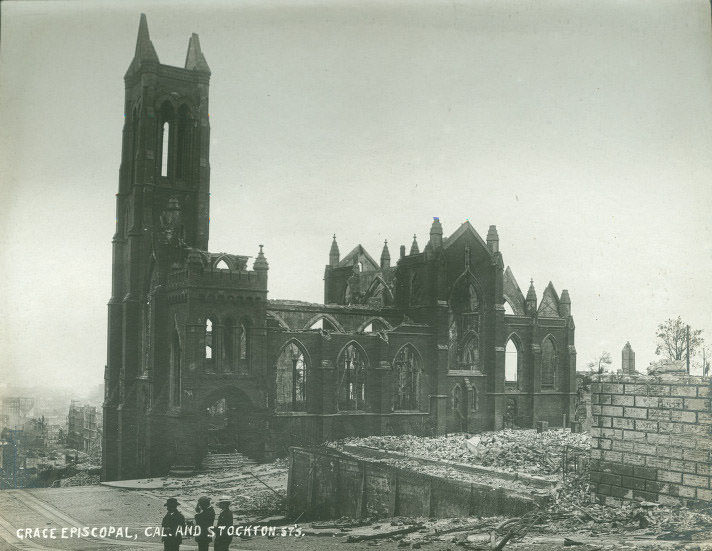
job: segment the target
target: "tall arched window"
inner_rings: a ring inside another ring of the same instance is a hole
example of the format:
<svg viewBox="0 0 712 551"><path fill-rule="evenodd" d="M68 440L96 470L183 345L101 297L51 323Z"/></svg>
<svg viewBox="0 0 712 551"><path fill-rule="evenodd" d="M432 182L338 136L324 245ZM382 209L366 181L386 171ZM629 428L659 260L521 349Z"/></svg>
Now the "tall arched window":
<svg viewBox="0 0 712 551"><path fill-rule="evenodd" d="M555 345L551 337L547 336L542 343L541 350L541 387L544 388L552 389L556 388L557 380L558 357Z"/></svg>
<svg viewBox="0 0 712 551"><path fill-rule="evenodd" d="M170 401L173 406L180 406L181 384L181 350L179 337L177 332L175 329L173 332L171 344L171 361L170 368L171 372L169 389Z"/></svg>
<svg viewBox="0 0 712 551"><path fill-rule="evenodd" d="M448 350L448 357L449 369L454 370L459 369L458 344L458 333L457 324L451 311L450 320Z"/></svg>
<svg viewBox="0 0 712 551"><path fill-rule="evenodd" d="M464 309L462 315L462 331L463 335L467 331L472 331L479 334L479 325L480 301L475 287L471 282L467 287L467 291L465 297Z"/></svg>
<svg viewBox="0 0 712 551"><path fill-rule="evenodd" d="M213 323L210 318L206 318L205 325L205 332L204 336L205 348L205 352L204 356L206 363L206 367L208 370L212 370L214 365L213 360L213 341L214 343L213 334Z"/></svg>
<svg viewBox="0 0 712 551"><path fill-rule="evenodd" d="M519 379L521 356L517 344L511 337L507 343L505 350L505 381L510 382L517 382Z"/></svg>
<svg viewBox="0 0 712 551"><path fill-rule="evenodd" d="M353 343L351 343L342 351L337 361L337 409L340 411L361 411L365 410L366 393L366 371L368 363L365 354L362 349Z"/></svg>
<svg viewBox="0 0 712 551"><path fill-rule="evenodd" d="M162 135L161 158L161 176L166 177L168 176L168 165L169 147L169 143L170 127L168 122L164 122L162 128Z"/></svg>
<svg viewBox="0 0 712 551"><path fill-rule="evenodd" d="M190 116L190 111L186 105L182 105L179 110L178 114L177 143L175 154L176 156L176 168L175 172L177 178L185 178L188 174L188 162L190 158L189 152L191 139L192 123Z"/></svg>
<svg viewBox="0 0 712 551"><path fill-rule="evenodd" d="M394 410L418 410L420 406L420 391L422 370L420 358L417 352L413 346L409 344L402 347L396 356L393 364L394 396Z"/></svg>
<svg viewBox="0 0 712 551"><path fill-rule="evenodd" d="M344 303L346 304L350 304L352 299L352 295L351 288L350 284L347 283L344 293Z"/></svg>
<svg viewBox="0 0 712 551"><path fill-rule="evenodd" d="M324 317L320 317L320 318L316 320L310 325L309 329L314 330L314 329L325 330L331 332L338 332L337 327L328 319Z"/></svg>
<svg viewBox="0 0 712 551"><path fill-rule="evenodd" d="M245 320L240 324L239 335L239 361L241 370L245 371L249 370L250 348L250 326L249 321Z"/></svg>
<svg viewBox="0 0 712 551"><path fill-rule="evenodd" d="M461 357L462 369L476 370L480 368L480 359L479 340L477 335L471 334L463 347Z"/></svg>
<svg viewBox="0 0 712 551"><path fill-rule="evenodd" d="M467 419L466 415L464 394L462 386L459 383L455 385L452 391L452 409L456 424L457 430L463 431L466 429Z"/></svg>
<svg viewBox="0 0 712 551"><path fill-rule="evenodd" d="M277 360L276 371L276 410L281 411L306 411L306 388L308 372L308 368L304 352L296 343L292 342L283 348Z"/></svg>
<svg viewBox="0 0 712 551"><path fill-rule="evenodd" d="M160 114L161 120L159 141L160 149L158 158L160 162L160 175L164 177L169 176L172 140L171 141L172 126L174 115L173 107L166 101L161 108Z"/></svg>
<svg viewBox="0 0 712 551"><path fill-rule="evenodd" d="M235 358L235 324L231 318L227 318L223 324L223 331L222 336L224 355L223 370L230 371L234 368Z"/></svg>
<svg viewBox="0 0 712 551"><path fill-rule="evenodd" d="M424 302L424 286L421 275L416 271L414 271L411 276L410 297L410 305L413 306L422 305Z"/></svg>

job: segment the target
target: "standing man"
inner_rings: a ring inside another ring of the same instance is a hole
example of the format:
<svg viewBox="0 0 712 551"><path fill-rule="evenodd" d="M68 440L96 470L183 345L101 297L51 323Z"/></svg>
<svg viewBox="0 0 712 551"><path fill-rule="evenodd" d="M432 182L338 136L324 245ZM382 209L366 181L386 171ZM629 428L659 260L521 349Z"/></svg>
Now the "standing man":
<svg viewBox="0 0 712 551"><path fill-rule="evenodd" d="M221 496L217 502L218 507L221 509L216 526L215 533L215 542L214 547L215 551L228 551L233 537L233 515L230 509L230 500L229 496Z"/></svg>
<svg viewBox="0 0 712 551"><path fill-rule="evenodd" d="M164 544L164 551L179 551L179 547L182 540L182 533L185 527L185 519L182 514L177 510L178 502L176 498L168 498L165 504L167 512L162 521L162 540Z"/></svg>
<svg viewBox="0 0 712 551"><path fill-rule="evenodd" d="M209 543L213 540L210 534L215 518L215 511L210 502L210 498L206 496L202 496L198 500L195 517L195 523L200 529L200 534L195 537L195 538L198 543L198 551L208 551Z"/></svg>

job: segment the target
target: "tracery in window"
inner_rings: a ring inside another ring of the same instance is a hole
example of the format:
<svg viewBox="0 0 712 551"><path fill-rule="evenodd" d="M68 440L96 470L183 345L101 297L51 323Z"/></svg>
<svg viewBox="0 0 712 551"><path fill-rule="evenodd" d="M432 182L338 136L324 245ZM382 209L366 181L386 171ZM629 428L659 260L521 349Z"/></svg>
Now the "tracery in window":
<svg viewBox="0 0 712 551"><path fill-rule="evenodd" d="M394 388L394 410L418 410L420 406L420 392L422 372L422 368L420 358L417 352L413 346L409 344L403 347L396 356L393 366Z"/></svg>
<svg viewBox="0 0 712 551"><path fill-rule="evenodd" d="M276 408L280 411L306 411L306 395L308 368L304 352L301 347L294 342L290 342L283 348L277 361L276 372Z"/></svg>
<svg viewBox="0 0 712 551"><path fill-rule="evenodd" d="M368 363L365 354L361 348L353 343L351 343L344 348L337 361L337 409L340 411L361 411L365 410L366 395L366 371Z"/></svg>
<svg viewBox="0 0 712 551"><path fill-rule="evenodd" d="M558 364L558 357L556 348L550 336L547 336L542 343L541 350L541 384L542 388L552 389L556 388L557 380L556 380Z"/></svg>

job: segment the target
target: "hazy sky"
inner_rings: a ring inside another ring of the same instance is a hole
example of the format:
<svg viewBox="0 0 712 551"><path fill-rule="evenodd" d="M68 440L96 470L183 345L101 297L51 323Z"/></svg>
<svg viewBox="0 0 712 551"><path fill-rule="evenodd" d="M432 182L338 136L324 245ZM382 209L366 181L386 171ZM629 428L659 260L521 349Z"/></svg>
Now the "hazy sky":
<svg viewBox="0 0 712 551"><path fill-rule="evenodd" d="M540 297L549 280L571 295L580 368L601 350L609 350L619 368L621 346L630 339L640 369L654 358L656 324L678 314L712 338L709 290L712 285L712 39L708 1L576 1L366 2L360 1L208 3L3 2L0 55L0 313L0 379L88 387L102 380L106 345L106 304L110 295L111 253L123 118L123 75L132 59L140 11L147 14L151 37L162 63L182 66L191 32L197 32L211 70L211 250L255 255L262 242L270 265L270 297L322 301L323 273L333 232L344 254L360 241L376 258L387 238L393 255L417 233L423 248L432 216L440 216L447 235L467 218L484 237L490 224L497 224L502 252L525 293L531 276Z"/></svg>

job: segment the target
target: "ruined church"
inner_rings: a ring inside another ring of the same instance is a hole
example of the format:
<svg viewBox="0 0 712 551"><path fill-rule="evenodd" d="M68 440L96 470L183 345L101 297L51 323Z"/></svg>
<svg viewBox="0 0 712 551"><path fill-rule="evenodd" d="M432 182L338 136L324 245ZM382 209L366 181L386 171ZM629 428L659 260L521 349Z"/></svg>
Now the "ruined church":
<svg viewBox="0 0 712 551"><path fill-rule="evenodd" d="M427 237L397 251L394 259L385 243L378 262L359 244L343 256L334 236L324 270L324 304L268 299L269 264L261 245L248 253L257 254L249 269L247 255L208 252L210 191L208 92L211 73L195 33L190 39L184 67L161 65L142 14L134 57L125 75L125 113L113 249L112 291L108 307L108 336L103 433L103 480L113 480L165 474L171 467L198 467L207 451L237 450L259 460L284 453L289 445L309 445L354 435L413 433L431 435L501 429L506 426L529 427L539 420L558 426L573 412L576 388L574 330L569 294L548 283L539 301L532 281L525 296L503 258L496 226L490 225L484 240L467 220L448 236L437 218L431 222Z"/></svg>

